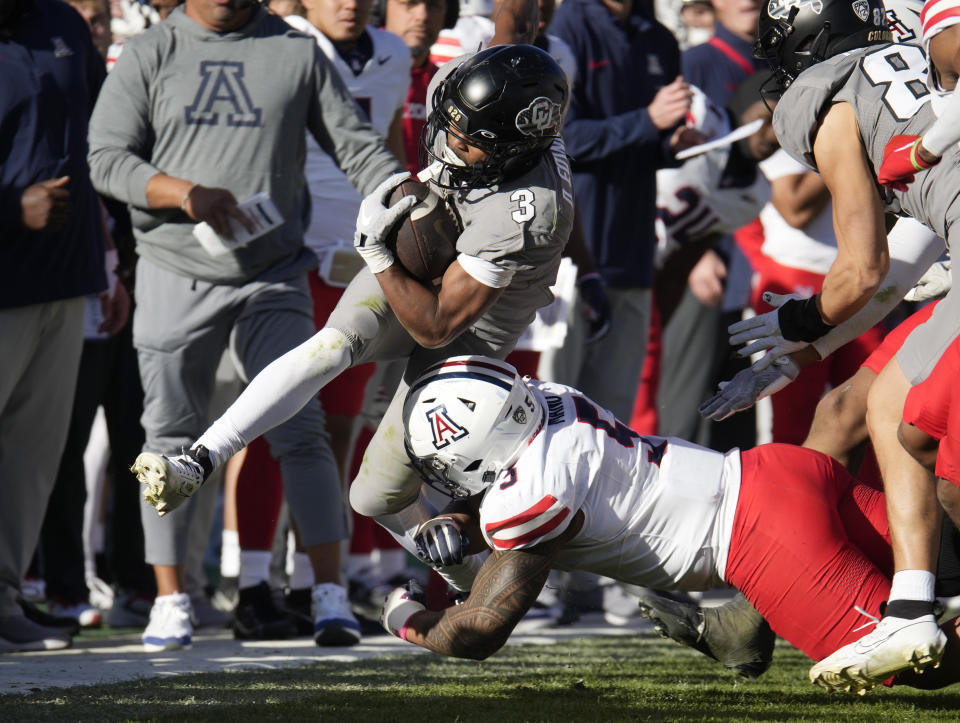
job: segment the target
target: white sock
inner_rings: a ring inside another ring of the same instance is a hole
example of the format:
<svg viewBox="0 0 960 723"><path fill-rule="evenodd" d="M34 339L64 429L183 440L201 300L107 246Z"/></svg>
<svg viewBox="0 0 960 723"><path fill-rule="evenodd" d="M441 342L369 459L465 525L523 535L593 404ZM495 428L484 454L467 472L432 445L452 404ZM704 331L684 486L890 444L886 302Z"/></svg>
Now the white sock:
<svg viewBox="0 0 960 723"><path fill-rule="evenodd" d="M345 575L347 579L355 580L368 578L373 567L372 553L363 553L353 554L347 556Z"/></svg>
<svg viewBox="0 0 960 723"><path fill-rule="evenodd" d="M290 589L297 590L301 589L312 588L315 582L315 577L311 562L307 554L300 552L295 552L292 561L292 565L288 567L288 585Z"/></svg>
<svg viewBox="0 0 960 723"><path fill-rule="evenodd" d="M909 600L934 601L935 579L934 573L924 570L902 570L894 574L888 600Z"/></svg>
<svg viewBox="0 0 960 723"><path fill-rule="evenodd" d="M402 574L406 570L407 552L403 549L390 549L388 550L378 550L374 551L379 577L383 580L388 580L393 577Z"/></svg>
<svg viewBox="0 0 960 723"><path fill-rule="evenodd" d="M270 576L270 565L272 556L270 551L256 550L240 550L240 565L238 586L240 590L255 586L264 581L269 582Z"/></svg>
<svg viewBox="0 0 960 723"><path fill-rule="evenodd" d="M240 564L240 550L238 532L235 530L223 529L221 537L221 554L220 571L221 577L235 578L239 576Z"/></svg>

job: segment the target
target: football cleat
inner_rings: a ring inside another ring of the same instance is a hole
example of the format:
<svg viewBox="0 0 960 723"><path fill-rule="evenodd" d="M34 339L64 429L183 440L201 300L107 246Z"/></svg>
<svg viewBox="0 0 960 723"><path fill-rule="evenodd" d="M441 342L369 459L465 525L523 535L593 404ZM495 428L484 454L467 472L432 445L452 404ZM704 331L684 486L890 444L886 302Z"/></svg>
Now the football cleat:
<svg viewBox="0 0 960 723"><path fill-rule="evenodd" d="M211 470L205 447L200 446L175 457L168 457L151 453L141 453L136 459L131 469L139 481L146 486L142 496L150 505L154 506L161 517L182 504L200 488Z"/></svg>
<svg viewBox="0 0 960 723"><path fill-rule="evenodd" d="M897 673L913 670L918 673L929 667L938 667L944 652L946 637L937 625L936 618L932 614L909 619L890 616L882 618L871 633L858 640L843 647L810 668L809 677L811 682L827 690L863 694Z"/></svg>
<svg viewBox="0 0 960 723"><path fill-rule="evenodd" d="M652 622L655 631L662 636L693 648L718 661L736 674L749 679L756 679L771 666L776 637L767 622L740 592L727 603L714 607L702 607L695 602L673 600L652 590L642 589L639 598L640 614Z"/></svg>
<svg viewBox="0 0 960 723"><path fill-rule="evenodd" d="M238 603L235 611L233 625L235 639L244 640L277 640L290 638L297 634L296 627L285 612L278 607L269 584L264 580L256 585L240 589L238 595Z"/></svg>

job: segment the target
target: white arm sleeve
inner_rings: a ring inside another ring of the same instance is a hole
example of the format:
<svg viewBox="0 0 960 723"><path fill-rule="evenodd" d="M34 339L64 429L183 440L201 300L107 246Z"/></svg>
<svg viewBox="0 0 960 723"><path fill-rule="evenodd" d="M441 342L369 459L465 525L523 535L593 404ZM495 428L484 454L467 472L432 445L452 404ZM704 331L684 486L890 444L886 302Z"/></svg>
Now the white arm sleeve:
<svg viewBox="0 0 960 723"><path fill-rule="evenodd" d="M947 102L943 106L938 118L930 128L923 134L922 141L924 148L934 155L941 156L952 145L960 141L960 93L954 91Z"/></svg>
<svg viewBox="0 0 960 723"><path fill-rule="evenodd" d="M900 218L888 235L888 244L890 251L890 268L880 288L861 310L813 344L821 358L825 358L837 349L852 340L883 319L913 286L923 274L940 256L944 248L943 243L934 232L914 219Z"/></svg>

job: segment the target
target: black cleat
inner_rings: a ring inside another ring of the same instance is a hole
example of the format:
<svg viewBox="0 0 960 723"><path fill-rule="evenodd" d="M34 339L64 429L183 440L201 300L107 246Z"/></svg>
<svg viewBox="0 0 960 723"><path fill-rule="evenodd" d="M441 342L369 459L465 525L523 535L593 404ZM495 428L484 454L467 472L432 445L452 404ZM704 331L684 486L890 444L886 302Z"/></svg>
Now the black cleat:
<svg viewBox="0 0 960 723"><path fill-rule="evenodd" d="M284 639L296 636L297 629L286 613L278 609L268 583L264 581L255 586L241 589L239 591L233 626L235 639L244 640L271 640Z"/></svg>
<svg viewBox="0 0 960 723"><path fill-rule="evenodd" d="M677 601L651 590L644 589L640 596L639 604L641 615L651 621L656 632L664 637L693 648L721 663L741 677L756 679L770 667L776 637L766 621L739 592L731 601L716 607L702 607L695 602Z"/></svg>

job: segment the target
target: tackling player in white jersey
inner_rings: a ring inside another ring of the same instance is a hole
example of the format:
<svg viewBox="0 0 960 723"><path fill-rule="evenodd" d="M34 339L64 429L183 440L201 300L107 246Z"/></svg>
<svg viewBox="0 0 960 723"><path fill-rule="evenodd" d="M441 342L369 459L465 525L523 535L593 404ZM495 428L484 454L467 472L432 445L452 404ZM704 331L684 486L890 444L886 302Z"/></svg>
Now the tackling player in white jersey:
<svg viewBox="0 0 960 723"><path fill-rule="evenodd" d="M455 357L431 366L412 384L403 409L407 452L427 482L455 498L445 514L424 524L417 539L432 560L492 548L464 604L439 612L427 611L411 587L397 588L385 601L381 620L387 630L403 639L447 655L484 659L500 648L539 593L551 568L588 570L631 584L681 590L703 590L722 584L736 586L769 621L775 631L815 660L825 656L842 642L857 639L862 621L858 608L877 614L890 586L891 557L882 495L854 480L838 462L813 450L774 444L722 454L678 439L640 436L576 390L562 385L520 378L509 364L485 357ZM944 685L960 680L960 665L951 664L937 684ZM956 628L949 624L950 649L960 644Z"/></svg>

